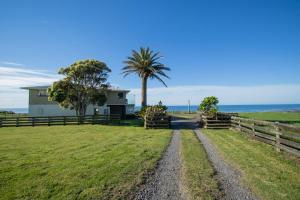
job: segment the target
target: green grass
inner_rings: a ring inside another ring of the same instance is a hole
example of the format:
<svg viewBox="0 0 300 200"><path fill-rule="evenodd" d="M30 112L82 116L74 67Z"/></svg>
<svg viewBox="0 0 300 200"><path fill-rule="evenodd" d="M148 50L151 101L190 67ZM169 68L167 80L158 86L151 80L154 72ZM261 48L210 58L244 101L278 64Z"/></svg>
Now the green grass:
<svg viewBox="0 0 300 200"><path fill-rule="evenodd" d="M0 117L6 118L7 117L27 117L28 115L29 114L21 113L10 114L4 113L0 113Z"/></svg>
<svg viewBox="0 0 300 200"><path fill-rule="evenodd" d="M252 113L239 113L239 116L243 117L256 119L260 120L275 121L286 123L294 124L296 125L300 125L300 112L256 112Z"/></svg>
<svg viewBox="0 0 300 200"><path fill-rule="evenodd" d="M0 199L117 199L122 198L126 195L140 183L145 172L154 168L155 164L160 157L170 139L170 130L146 130L141 127L87 125L77 126L72 126L30 127L8 128L0 128Z"/></svg>
<svg viewBox="0 0 300 200"><path fill-rule="evenodd" d="M131 119L129 120L121 120L121 122L119 123L129 126L138 126L136 127L140 126L140 127L144 125L144 124L143 120L137 119Z"/></svg>
<svg viewBox="0 0 300 200"><path fill-rule="evenodd" d="M183 162L183 177L184 187L189 195L190 199L214 199L218 197L219 193L217 182L213 177L214 171L208 159L205 151L193 132L186 130L182 132L181 137L182 141L181 146L181 154Z"/></svg>
<svg viewBox="0 0 300 200"><path fill-rule="evenodd" d="M243 177L243 181L262 199L270 200L291 199L300 199L300 172L299 159L291 157L286 154L276 152L272 146L252 139L240 133L227 130L202 130L211 140L216 146L221 155L231 164L235 166L242 171Z"/></svg>

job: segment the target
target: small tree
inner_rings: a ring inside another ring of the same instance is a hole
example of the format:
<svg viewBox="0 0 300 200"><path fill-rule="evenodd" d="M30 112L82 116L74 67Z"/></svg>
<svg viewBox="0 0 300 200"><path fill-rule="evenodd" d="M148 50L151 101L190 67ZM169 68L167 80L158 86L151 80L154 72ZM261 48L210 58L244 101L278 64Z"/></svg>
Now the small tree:
<svg viewBox="0 0 300 200"><path fill-rule="evenodd" d="M218 109L217 105L219 102L218 98L214 96L209 96L211 97L205 97L199 106L199 108L197 108L205 114L208 115L213 115L213 116L217 113Z"/></svg>
<svg viewBox="0 0 300 200"><path fill-rule="evenodd" d="M61 80L57 81L52 84L51 88L48 89L49 96L49 100L58 102L61 107L73 109L75 110L77 116L84 116L86 112L87 106L90 104L102 106L106 101L106 92L108 85L107 81L108 73L112 71L107 67L105 63L95 60L84 60L76 62L68 67L59 69L59 74L66 76Z"/></svg>

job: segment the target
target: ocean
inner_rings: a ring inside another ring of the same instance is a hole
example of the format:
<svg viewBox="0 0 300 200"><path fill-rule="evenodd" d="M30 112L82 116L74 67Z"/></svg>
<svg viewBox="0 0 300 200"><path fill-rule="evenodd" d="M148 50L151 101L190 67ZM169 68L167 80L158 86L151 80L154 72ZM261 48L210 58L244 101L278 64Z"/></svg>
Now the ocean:
<svg viewBox="0 0 300 200"><path fill-rule="evenodd" d="M270 104L266 105L219 105L219 111L224 112L258 112L287 111L300 111L300 104ZM187 112L188 110L188 106L186 105L180 105L178 106L168 106L168 111L171 112L175 111L174 112L178 111ZM28 108L0 108L0 110L12 111L16 113L28 113ZM190 108L191 111L197 111L198 106L196 105L191 105ZM136 106L135 110L139 110L141 106Z"/></svg>
<svg viewBox="0 0 300 200"><path fill-rule="evenodd" d="M218 107L220 112L261 112L290 111L300 111L300 104L269 104L265 105L219 105ZM188 112L188 107L187 105L183 106L181 105L179 106L168 106L168 111L171 112L177 112L179 111L184 112ZM197 111L198 107L198 105L191 105L189 109L193 112ZM135 110L140 110L140 106L139 106L135 108L137 109Z"/></svg>

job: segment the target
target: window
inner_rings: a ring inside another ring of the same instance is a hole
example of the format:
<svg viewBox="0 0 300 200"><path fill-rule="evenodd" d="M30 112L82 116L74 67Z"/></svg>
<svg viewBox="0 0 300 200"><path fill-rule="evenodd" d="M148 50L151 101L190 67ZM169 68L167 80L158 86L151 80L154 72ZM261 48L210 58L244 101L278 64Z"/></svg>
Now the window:
<svg viewBox="0 0 300 200"><path fill-rule="evenodd" d="M109 113L108 109L106 108L103 110L104 112L103 111L104 115L108 115Z"/></svg>
<svg viewBox="0 0 300 200"><path fill-rule="evenodd" d="M124 97L124 96L123 92L119 92L118 95L119 99L123 99Z"/></svg>
<svg viewBox="0 0 300 200"><path fill-rule="evenodd" d="M45 90L39 90L37 96L42 97L47 97L47 91Z"/></svg>

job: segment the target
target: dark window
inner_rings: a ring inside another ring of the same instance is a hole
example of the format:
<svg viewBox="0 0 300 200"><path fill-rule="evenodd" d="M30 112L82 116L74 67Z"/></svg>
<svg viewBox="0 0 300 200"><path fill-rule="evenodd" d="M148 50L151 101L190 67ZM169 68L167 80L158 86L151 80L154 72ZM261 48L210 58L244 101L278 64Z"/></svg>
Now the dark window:
<svg viewBox="0 0 300 200"><path fill-rule="evenodd" d="M45 90L39 90L37 94L38 97L47 97L48 95L47 96L47 91Z"/></svg>
<svg viewBox="0 0 300 200"><path fill-rule="evenodd" d="M118 95L119 99L123 99L124 97L124 96L123 92L119 92Z"/></svg>

